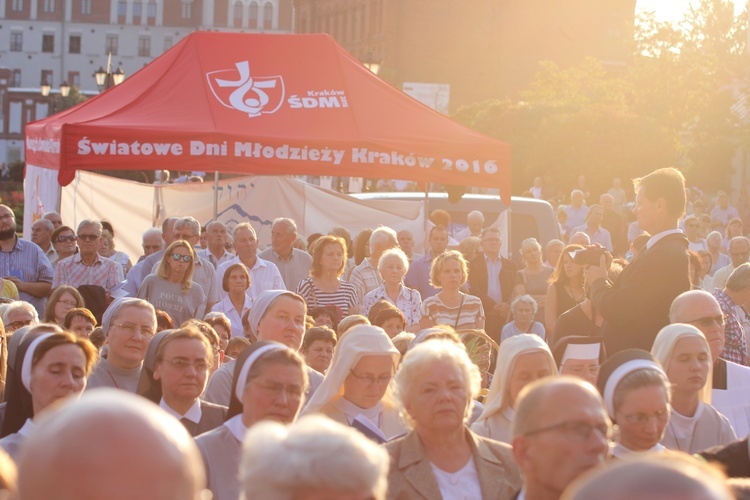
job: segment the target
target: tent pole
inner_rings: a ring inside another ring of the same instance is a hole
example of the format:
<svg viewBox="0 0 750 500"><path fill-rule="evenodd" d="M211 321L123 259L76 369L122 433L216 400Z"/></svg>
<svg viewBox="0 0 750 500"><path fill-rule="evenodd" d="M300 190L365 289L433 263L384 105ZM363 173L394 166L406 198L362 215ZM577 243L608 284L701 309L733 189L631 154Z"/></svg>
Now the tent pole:
<svg viewBox="0 0 750 500"><path fill-rule="evenodd" d="M214 198L213 213L213 217L214 221L217 217L218 211L218 199L219 177L219 171L215 171L214 190Z"/></svg>
<svg viewBox="0 0 750 500"><path fill-rule="evenodd" d="M424 248L425 254L428 250L428 246L427 242L429 241L428 227L429 217L428 207L429 197L428 195L430 183L425 181L424 186L424 222L423 220L424 228L424 242L425 240Z"/></svg>

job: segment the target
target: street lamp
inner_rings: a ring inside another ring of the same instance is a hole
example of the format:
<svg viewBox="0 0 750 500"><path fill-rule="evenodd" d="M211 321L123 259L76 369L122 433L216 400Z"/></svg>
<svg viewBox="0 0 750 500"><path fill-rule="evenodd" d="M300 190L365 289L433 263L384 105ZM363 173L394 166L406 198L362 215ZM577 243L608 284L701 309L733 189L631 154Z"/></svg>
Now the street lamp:
<svg viewBox="0 0 750 500"><path fill-rule="evenodd" d="M108 56L107 69L100 67L94 74L97 85L101 90L106 90L121 83L125 78L125 73L120 66L115 72L111 72L111 52Z"/></svg>
<svg viewBox="0 0 750 500"><path fill-rule="evenodd" d="M370 49L366 55L361 61L366 68L376 75L378 74L382 64L382 60L376 57L372 49Z"/></svg>
<svg viewBox="0 0 750 500"><path fill-rule="evenodd" d="M51 86L47 80L45 80L40 84L41 95L46 98L50 98ZM61 98L68 97L71 89L70 85L65 81L60 84L59 94ZM54 94L51 98L51 102L52 114L57 113L56 109L58 106L58 102Z"/></svg>

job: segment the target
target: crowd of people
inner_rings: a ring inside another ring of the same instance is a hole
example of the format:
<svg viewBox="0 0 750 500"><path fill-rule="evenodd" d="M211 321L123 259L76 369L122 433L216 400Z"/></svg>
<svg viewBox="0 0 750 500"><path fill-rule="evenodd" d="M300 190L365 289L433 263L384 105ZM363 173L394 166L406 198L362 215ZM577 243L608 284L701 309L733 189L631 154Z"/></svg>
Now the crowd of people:
<svg viewBox="0 0 750 500"><path fill-rule="evenodd" d="M450 214L434 210L423 256L414 252L414 234L385 227L368 228L353 238L344 227L303 238L292 219L275 219L269 248L260 251L254 226L244 221L230 228L215 219L204 226L192 217L169 218L143 234L143 254L135 262L115 247L115 227L106 221L84 219L74 230L54 211L33 223L31 241L18 237L13 210L0 204L1 392L0 486L12 498L99 498L199 499L279 498L336 499L490 498L531 500L646 497L645 492L684 498L746 498L750 489L750 379L747 333L750 329L750 243L724 192L712 200L686 193L684 176L675 169L661 169L634 181L633 222L629 221L627 196L619 181L593 205L583 182L558 209L562 239L549 241L524 240L514 261L501 255L503 233L476 211L468 215L466 230L452 234ZM541 182L530 193L542 197Z"/></svg>

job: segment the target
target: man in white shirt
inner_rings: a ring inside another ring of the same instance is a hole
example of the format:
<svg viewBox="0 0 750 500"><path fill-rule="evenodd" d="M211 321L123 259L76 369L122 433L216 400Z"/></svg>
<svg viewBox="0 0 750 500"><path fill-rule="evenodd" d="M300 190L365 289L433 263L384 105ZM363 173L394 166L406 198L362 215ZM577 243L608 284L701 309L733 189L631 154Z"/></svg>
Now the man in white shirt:
<svg viewBox="0 0 750 500"><path fill-rule="evenodd" d="M218 285L222 283L224 273L229 266L235 263L240 262L244 264L251 276L251 285L246 292L254 301L264 290L282 290L287 289L276 265L257 256L257 250L258 244L255 230L250 223L241 223L235 226L233 233L234 246L237 256L221 265L217 268L216 276ZM223 292L225 296L228 292Z"/></svg>
<svg viewBox="0 0 750 500"><path fill-rule="evenodd" d="M467 228L461 231L457 234L455 239L460 242L470 236L481 237L482 230L484 226L485 219L483 213L477 210L474 210L467 215Z"/></svg>
<svg viewBox="0 0 750 500"><path fill-rule="evenodd" d="M714 288L723 289L729 276L735 268L744 263L750 261L750 240L742 235L731 239L729 245L729 255L731 259L731 263L721 268L715 272L713 277L714 283Z"/></svg>
<svg viewBox="0 0 750 500"><path fill-rule="evenodd" d="M574 189L571 193L571 204L565 207L564 210L567 215L567 220L565 224L565 228L568 234L572 235L576 227L583 225L586 221L586 216L589 209L585 204L584 193L578 189Z"/></svg>
<svg viewBox="0 0 750 500"><path fill-rule="evenodd" d="M219 221L213 221L206 224L207 247L197 252L198 255L209 261L215 269L221 264L235 257L226 250L226 244L228 236L226 225Z"/></svg>
<svg viewBox="0 0 750 500"><path fill-rule="evenodd" d="M581 475L605 462L609 453L608 444L611 430L610 422L601 397L592 385L570 376L564 376L554 379L544 379L533 382L522 389L516 401L516 413L512 424L513 454L524 478L523 488L516 498L526 500L543 500L559 498L568 486Z"/></svg>

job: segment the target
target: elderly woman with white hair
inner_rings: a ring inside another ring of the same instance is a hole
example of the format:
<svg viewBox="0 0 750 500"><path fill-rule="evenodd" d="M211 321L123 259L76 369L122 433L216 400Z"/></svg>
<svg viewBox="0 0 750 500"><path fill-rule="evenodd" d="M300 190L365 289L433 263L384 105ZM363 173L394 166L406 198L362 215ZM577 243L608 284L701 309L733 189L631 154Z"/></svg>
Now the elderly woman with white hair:
<svg viewBox="0 0 750 500"><path fill-rule="evenodd" d="M388 480L388 498L511 498L521 487L520 474L509 446L476 435L465 427L472 401L480 389L480 373L462 347L446 340L431 340L417 345L407 353L395 377L396 397L412 430L404 437L385 445L392 460Z"/></svg>
<svg viewBox="0 0 750 500"><path fill-rule="evenodd" d="M513 300L510 305L510 309L514 319L503 326L501 337L502 342L514 336L522 334L534 334L538 336L542 339L546 339L546 332L543 324L535 320L538 311L537 302L531 295L526 294L518 297Z"/></svg>
<svg viewBox="0 0 750 500"><path fill-rule="evenodd" d="M260 422L249 431L245 440L240 474L244 499L264 499L289 500L303 498L328 498L386 500L389 457L385 449L373 443L354 430L320 416L310 415L289 426L270 421Z"/></svg>
<svg viewBox="0 0 750 500"><path fill-rule="evenodd" d="M387 334L379 327L367 325L359 325L352 328L341 340L336 349L332 364L324 380L305 408L304 414L321 413L342 424L352 426L363 432L369 437L381 443L405 433L407 429L398 412L390 388L390 384L399 362L400 354L391 342Z"/></svg>
<svg viewBox="0 0 750 500"><path fill-rule="evenodd" d="M419 322L421 318L421 307L422 299L419 291L405 286L403 280L409 268L408 258L400 248L393 248L385 251L378 261L378 270L383 281L382 285L366 294L364 298L363 314L368 315L372 306L382 299L386 300L396 306L404 315L406 331L415 332L419 330Z"/></svg>
<svg viewBox="0 0 750 500"><path fill-rule="evenodd" d="M485 402L484 411L470 428L479 435L498 441L509 443L512 439L511 424L514 417L514 407L516 399L522 388L534 380L558 374L552 353L546 343L538 335L520 334L501 343L498 353L495 371Z"/></svg>
<svg viewBox="0 0 750 500"><path fill-rule="evenodd" d="M542 248L538 241L534 238L527 238L522 242L520 250L525 267L521 270L517 272L517 283L514 288L512 296L516 297L528 294L535 300L538 306L534 318L537 321L544 321L545 315L544 311L548 285L548 280L553 271L553 267L545 266L542 257Z"/></svg>
<svg viewBox="0 0 750 500"><path fill-rule="evenodd" d="M273 420L285 425L292 423L296 418L301 407L308 384L306 367L303 359L289 347L274 341L258 341L238 355L234 369L231 399L224 424L197 437L196 442L204 461L208 486L215 500L236 500L240 494L239 470L242 443L249 428L263 420Z"/></svg>
<svg viewBox="0 0 750 500"><path fill-rule="evenodd" d="M728 419L710 405L713 367L709 345L703 333L695 326L677 323L664 327L655 338L651 353L660 363L668 376L671 390L671 416L661 441L666 448L686 452L691 454L718 445L724 445L736 439L734 431Z"/></svg>

